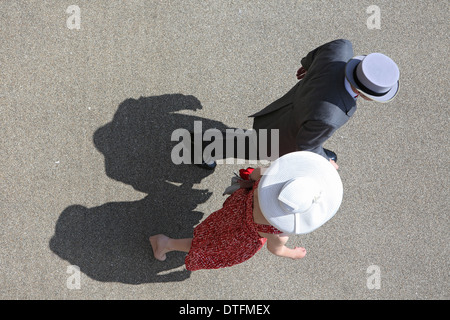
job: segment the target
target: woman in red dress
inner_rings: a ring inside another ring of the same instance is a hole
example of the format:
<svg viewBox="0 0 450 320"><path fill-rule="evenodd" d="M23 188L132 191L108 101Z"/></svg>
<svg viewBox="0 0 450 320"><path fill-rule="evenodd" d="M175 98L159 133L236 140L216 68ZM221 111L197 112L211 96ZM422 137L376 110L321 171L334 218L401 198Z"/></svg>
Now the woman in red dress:
<svg viewBox="0 0 450 320"><path fill-rule="evenodd" d="M188 253L185 259L186 268L191 271L202 269L214 269L232 266L244 262L256 254L267 241L267 249L275 255L295 259L303 258L307 251L299 246L292 249L285 246L289 238L270 224L261 212L258 199L258 184L261 177L261 169L257 168L249 175L249 179L254 181L252 189L240 188L227 198L221 209L213 213L194 229L193 238L179 239L173 239L161 234L150 237L150 240L155 258L161 261L166 260L166 253L173 251L180 251Z"/></svg>

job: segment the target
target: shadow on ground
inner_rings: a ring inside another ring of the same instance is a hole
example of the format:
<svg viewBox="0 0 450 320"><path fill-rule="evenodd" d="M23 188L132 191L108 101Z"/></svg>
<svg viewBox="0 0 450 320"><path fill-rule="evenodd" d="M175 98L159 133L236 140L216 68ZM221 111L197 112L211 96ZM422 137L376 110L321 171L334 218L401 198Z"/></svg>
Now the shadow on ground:
<svg viewBox="0 0 450 320"><path fill-rule="evenodd" d="M199 183L212 172L192 165L174 165L171 159L172 148L179 142L171 142L171 134L175 129L184 128L193 131L194 121L202 121L203 128L217 128L224 131L227 127L222 123L194 116L175 113L181 110L197 110L202 108L200 101L194 97L180 94L165 95L135 99L128 99L121 103L111 122L99 128L95 133L93 138L95 146L104 156L106 174L112 179L131 185L137 190L148 194L143 200L129 202L113 202L92 208L76 205L69 206L61 214L56 224L55 233L49 244L53 252L73 265L77 265L83 273L98 281L117 282L132 284L186 280L191 273L183 268L173 271L169 271L184 264L185 253L171 253L165 262L155 261L148 239L151 234L164 233L172 237L180 238L192 236L193 228L204 215L196 210L197 205L206 202L212 194L206 190L193 189L193 184Z"/></svg>

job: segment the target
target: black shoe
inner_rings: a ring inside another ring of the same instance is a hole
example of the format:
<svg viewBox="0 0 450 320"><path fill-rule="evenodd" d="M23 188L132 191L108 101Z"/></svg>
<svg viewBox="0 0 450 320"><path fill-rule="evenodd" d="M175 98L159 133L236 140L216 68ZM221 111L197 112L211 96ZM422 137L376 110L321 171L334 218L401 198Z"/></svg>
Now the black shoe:
<svg viewBox="0 0 450 320"><path fill-rule="evenodd" d="M324 148L324 151L327 156L329 159L335 161L333 162L337 162L337 156L334 152Z"/></svg>
<svg viewBox="0 0 450 320"><path fill-rule="evenodd" d="M209 170L214 170L216 168L217 164L214 160L214 162L209 164L203 161L202 162L201 164L194 164L197 166L204 169Z"/></svg>

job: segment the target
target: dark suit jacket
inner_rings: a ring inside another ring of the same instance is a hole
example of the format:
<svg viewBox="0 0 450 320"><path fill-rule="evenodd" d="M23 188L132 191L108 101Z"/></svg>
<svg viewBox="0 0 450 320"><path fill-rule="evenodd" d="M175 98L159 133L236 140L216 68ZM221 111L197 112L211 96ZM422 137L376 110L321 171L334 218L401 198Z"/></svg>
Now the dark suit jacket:
<svg viewBox="0 0 450 320"><path fill-rule="evenodd" d="M356 110L356 102L346 90L344 84L344 70L347 61L353 57L353 50L351 41L340 39L325 44L308 53L301 61L302 66L307 70L306 76L293 87L288 93L259 112L250 116L254 118L253 129L279 129L279 156L295 151L307 150L320 154L328 159L323 149L322 144L340 127L347 122Z"/></svg>

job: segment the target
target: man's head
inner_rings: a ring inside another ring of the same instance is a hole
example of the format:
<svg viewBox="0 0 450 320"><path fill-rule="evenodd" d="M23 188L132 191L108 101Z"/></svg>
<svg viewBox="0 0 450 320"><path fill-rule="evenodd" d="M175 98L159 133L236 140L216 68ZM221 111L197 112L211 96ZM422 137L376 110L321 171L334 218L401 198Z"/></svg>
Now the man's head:
<svg viewBox="0 0 450 320"><path fill-rule="evenodd" d="M375 101L370 98L366 96L359 91L353 86L351 84L351 87L352 91L360 97L367 101Z"/></svg>
<svg viewBox="0 0 450 320"><path fill-rule="evenodd" d="M381 53L373 53L366 56L357 56L349 60L346 65L345 72L345 76L351 85L354 92L359 94L364 100L383 102L389 102L397 95L399 87L399 70L397 65L392 59Z"/></svg>

